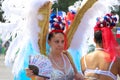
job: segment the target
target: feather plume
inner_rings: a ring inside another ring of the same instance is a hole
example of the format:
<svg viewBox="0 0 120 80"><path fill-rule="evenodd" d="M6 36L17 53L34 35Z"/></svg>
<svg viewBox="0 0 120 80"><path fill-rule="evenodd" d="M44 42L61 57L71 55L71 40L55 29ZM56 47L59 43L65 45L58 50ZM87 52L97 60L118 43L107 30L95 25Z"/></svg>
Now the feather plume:
<svg viewBox="0 0 120 80"><path fill-rule="evenodd" d="M39 12L39 9L46 3L50 1L52 1L53 2L57 0L4 0L2 3L2 7L1 7L4 12L3 16L6 21L5 23L0 23L1 24L0 26L2 29L2 39L5 41L3 42L7 41L12 35L12 37L16 35L17 33L17 36L12 40L8 49L6 53L5 59L5 63L8 67L9 66L13 67L12 72L13 70L14 75L18 75L21 70L26 67L27 67L28 61L29 60L28 57L30 54L40 54L40 49L38 44L39 34L41 30L41 27L38 22L43 20L45 16L41 15L43 14ZM48 15L49 17L49 14Z"/></svg>

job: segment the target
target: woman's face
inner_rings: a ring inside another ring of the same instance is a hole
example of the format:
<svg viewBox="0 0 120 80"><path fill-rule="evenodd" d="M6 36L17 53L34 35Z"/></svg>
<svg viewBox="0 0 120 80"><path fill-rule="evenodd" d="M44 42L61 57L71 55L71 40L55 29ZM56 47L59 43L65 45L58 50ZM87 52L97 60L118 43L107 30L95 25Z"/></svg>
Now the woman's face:
<svg viewBox="0 0 120 80"><path fill-rule="evenodd" d="M51 50L56 52L61 53L63 51L64 47L64 42L65 44L64 38L64 34L60 33L58 33L54 34L55 35L51 38L52 39L48 41L49 45L51 46Z"/></svg>

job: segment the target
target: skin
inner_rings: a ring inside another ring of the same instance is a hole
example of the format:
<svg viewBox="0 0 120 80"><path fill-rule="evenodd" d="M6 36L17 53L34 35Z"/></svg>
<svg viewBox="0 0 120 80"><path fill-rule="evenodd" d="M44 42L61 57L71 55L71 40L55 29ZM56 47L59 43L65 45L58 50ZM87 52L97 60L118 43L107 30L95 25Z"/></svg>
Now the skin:
<svg viewBox="0 0 120 80"><path fill-rule="evenodd" d="M110 57L108 53L107 53L102 50L95 50L95 51L90 53L86 55L85 54L86 65L87 63L87 68L91 69L95 69L97 66L100 70L104 70L107 71L109 66L111 62L107 62L105 59L105 58L109 58ZM117 73L120 77L120 58L118 57L117 57L115 62L113 64L111 70L112 73L117 76ZM93 73L89 73L89 74L86 75L88 76L92 76L98 78L100 80L113 80L111 77L103 75L98 75ZM85 66L84 61L84 57L82 57L81 62L81 67L83 74L85 70L86 69ZM96 44L96 48L102 48L102 45L97 43ZM87 80L89 79L84 79Z"/></svg>
<svg viewBox="0 0 120 80"><path fill-rule="evenodd" d="M59 54L63 51L64 47L64 41L65 43L64 39L64 35L61 33L57 33L56 35L55 33L51 40L48 41L48 43L51 47L51 54L57 55L61 55Z"/></svg>
<svg viewBox="0 0 120 80"><path fill-rule="evenodd" d="M59 70L63 71L63 72L66 73L64 72L64 69L62 69L64 67L64 62L62 58L62 54L61 54L64 48L64 35L61 33L54 34L54 36L52 37L52 39L48 41L49 45L51 46L51 52L50 52L50 55L48 56L52 63L54 68L59 69ZM59 67L57 65L59 65ZM66 57L64 56L64 57ZM57 63L55 64L55 63ZM58 64L56 65L56 64ZM65 58L66 59L66 58ZM68 63L68 62L67 62Z"/></svg>
<svg viewBox="0 0 120 80"><path fill-rule="evenodd" d="M29 77L34 80L34 79L37 80L47 80L45 78L37 76L34 75L32 70L28 69L26 69L26 75Z"/></svg>

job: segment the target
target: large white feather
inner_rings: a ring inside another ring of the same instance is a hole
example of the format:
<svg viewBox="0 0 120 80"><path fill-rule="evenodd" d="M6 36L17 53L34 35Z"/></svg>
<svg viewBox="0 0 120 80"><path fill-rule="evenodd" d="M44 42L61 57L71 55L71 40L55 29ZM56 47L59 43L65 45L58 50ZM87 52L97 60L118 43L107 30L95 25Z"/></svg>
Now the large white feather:
<svg viewBox="0 0 120 80"><path fill-rule="evenodd" d="M38 20L42 20L44 17L40 14L37 13L40 7L44 5L46 2L51 1L57 1L55 0L4 0L2 3L2 9L4 12L4 14L3 15L6 20L6 22L5 23L1 23L0 27L2 28L1 34L2 32L2 38L5 42L7 40L12 36L17 35L12 41L6 53L5 60L5 64L8 66L13 66L13 71L15 75L17 75L19 71L23 68L26 56L25 58L25 56L30 54L24 54L29 44L31 43L32 45L33 50L37 53L41 52L40 51L38 45L38 34L40 31L40 27L38 25ZM19 49L19 51L16 55L16 53Z"/></svg>

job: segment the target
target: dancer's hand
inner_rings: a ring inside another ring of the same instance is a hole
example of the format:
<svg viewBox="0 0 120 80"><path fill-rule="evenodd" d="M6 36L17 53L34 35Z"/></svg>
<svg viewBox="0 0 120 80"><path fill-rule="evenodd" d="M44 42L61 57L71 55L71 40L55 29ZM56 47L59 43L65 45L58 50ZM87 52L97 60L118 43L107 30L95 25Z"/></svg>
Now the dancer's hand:
<svg viewBox="0 0 120 80"><path fill-rule="evenodd" d="M76 73L74 77L74 80L84 80L84 76L83 78L82 74L78 73Z"/></svg>
<svg viewBox="0 0 120 80"><path fill-rule="evenodd" d="M26 75L31 78L35 76L33 73L33 71L28 68L24 70L26 70Z"/></svg>
<svg viewBox="0 0 120 80"><path fill-rule="evenodd" d="M33 72L33 71L28 68L24 70L26 70L26 75L32 79L30 80L47 80L43 77L35 76Z"/></svg>

